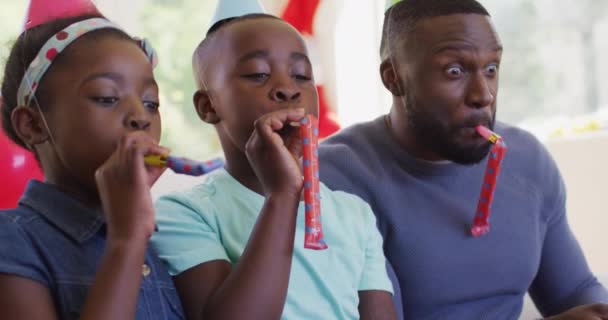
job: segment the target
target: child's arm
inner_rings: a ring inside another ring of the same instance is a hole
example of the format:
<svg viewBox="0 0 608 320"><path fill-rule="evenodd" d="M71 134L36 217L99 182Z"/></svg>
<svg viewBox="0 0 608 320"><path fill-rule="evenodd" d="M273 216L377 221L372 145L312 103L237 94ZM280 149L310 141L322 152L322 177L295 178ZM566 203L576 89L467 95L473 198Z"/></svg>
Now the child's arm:
<svg viewBox="0 0 608 320"><path fill-rule="evenodd" d="M397 319L395 307L390 293L386 291L374 290L370 290L366 291L359 291L359 311L361 320L393 320Z"/></svg>
<svg viewBox="0 0 608 320"><path fill-rule="evenodd" d="M226 261L213 261L200 264L176 276L176 284L188 319L280 319L285 302L292 259L297 209L303 184L296 151L300 146L294 141L284 142L276 132L287 123L300 120L304 114L303 109L280 111L268 114L256 121L255 130L247 144L247 155L258 178L263 185L266 201L251 234L246 247L237 264L233 267Z"/></svg>
<svg viewBox="0 0 608 320"><path fill-rule="evenodd" d="M142 275L142 267L148 239L155 226L153 206L149 192L149 188L160 175L163 169L155 168L146 169L143 164L143 156L147 153L165 153L165 150L157 146L151 139L140 132L126 136L120 143L116 151L97 172L96 177L107 223L108 237L105 250L94 281L80 315L80 319L133 319ZM10 271L23 276L0 274L0 313L8 319L57 319L58 314L49 288L53 280L49 279L43 263L38 259L34 251L24 250L13 257L19 269L11 269L5 266L1 269ZM27 237L16 227L3 223L0 240L10 239L16 248L29 248Z"/></svg>
<svg viewBox="0 0 608 320"><path fill-rule="evenodd" d="M145 154L167 154L167 150L158 146L145 132L134 132L122 138L115 153L98 169L95 176L107 224L107 240L105 250L92 287L89 293L81 314L81 319L134 319L136 307L142 276L142 267L149 239L155 227L154 208L150 193L150 188L163 172L162 168L144 166L144 158Z"/></svg>
<svg viewBox="0 0 608 320"><path fill-rule="evenodd" d="M364 320L371 319L392 320L397 318L395 306L392 295L394 290L390 279L388 275L386 260L383 250L383 239L376 225L376 218L369 205L364 204L365 219L368 232L366 242L367 246L365 252L365 263L359 286L359 307L360 319Z"/></svg>
<svg viewBox="0 0 608 320"><path fill-rule="evenodd" d="M58 319L57 315L49 289L40 282L23 277L5 274L0 274L0 311L3 319L30 319L53 320Z"/></svg>

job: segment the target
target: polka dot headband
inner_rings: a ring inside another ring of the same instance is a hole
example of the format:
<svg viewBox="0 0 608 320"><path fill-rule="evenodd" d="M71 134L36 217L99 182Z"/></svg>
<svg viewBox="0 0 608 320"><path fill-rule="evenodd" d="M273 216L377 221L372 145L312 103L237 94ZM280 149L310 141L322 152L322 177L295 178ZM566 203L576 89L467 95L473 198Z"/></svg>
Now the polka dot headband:
<svg viewBox="0 0 608 320"><path fill-rule="evenodd" d="M30 102L30 98L34 96L37 88L41 79L51 65L56 56L77 39L85 34L95 30L107 28L123 30L113 23L103 18L92 18L72 24L56 34L47 41L27 69L18 90L18 106L27 106ZM136 40L150 61L154 68L157 63L157 57L155 51L145 39L136 39Z"/></svg>

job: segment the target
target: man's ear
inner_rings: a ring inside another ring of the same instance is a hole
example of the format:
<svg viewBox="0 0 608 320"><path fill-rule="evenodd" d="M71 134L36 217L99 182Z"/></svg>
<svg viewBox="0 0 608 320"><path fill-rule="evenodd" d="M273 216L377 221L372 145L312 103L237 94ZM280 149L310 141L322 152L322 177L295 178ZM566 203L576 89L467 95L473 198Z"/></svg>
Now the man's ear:
<svg viewBox="0 0 608 320"><path fill-rule="evenodd" d="M207 123L211 124L215 124L219 123L221 119L219 117L213 105L209 90L200 89L195 92L193 96L193 100L194 106L200 119Z"/></svg>
<svg viewBox="0 0 608 320"><path fill-rule="evenodd" d="M49 133L45 125L41 113L31 108L20 106L11 111L11 122L16 134L22 142L30 148L36 145L46 142L49 138Z"/></svg>
<svg viewBox="0 0 608 320"><path fill-rule="evenodd" d="M380 68L380 73L382 81L385 87L391 92L393 96L403 96L403 91L401 87L401 83L394 66L390 59L386 59L381 63Z"/></svg>

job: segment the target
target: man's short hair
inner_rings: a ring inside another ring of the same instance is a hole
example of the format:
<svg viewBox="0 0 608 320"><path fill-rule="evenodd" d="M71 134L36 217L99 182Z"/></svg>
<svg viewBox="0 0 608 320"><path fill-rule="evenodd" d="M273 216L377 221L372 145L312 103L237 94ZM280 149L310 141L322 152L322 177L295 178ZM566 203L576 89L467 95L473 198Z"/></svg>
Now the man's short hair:
<svg viewBox="0 0 608 320"><path fill-rule="evenodd" d="M419 21L428 18L456 14L477 14L490 16L487 10L476 0L402 0L389 8L385 13L380 50L381 60L385 60L394 49L396 44L405 38Z"/></svg>

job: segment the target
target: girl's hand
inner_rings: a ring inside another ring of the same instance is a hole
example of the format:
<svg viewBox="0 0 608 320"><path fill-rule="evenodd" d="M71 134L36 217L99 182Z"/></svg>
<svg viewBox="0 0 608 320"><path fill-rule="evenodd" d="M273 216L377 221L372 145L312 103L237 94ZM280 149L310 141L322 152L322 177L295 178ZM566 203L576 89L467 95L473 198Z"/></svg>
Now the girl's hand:
<svg viewBox="0 0 608 320"><path fill-rule="evenodd" d="M124 135L120 141L116 150L110 157L95 173L95 177L107 224L108 232L108 239L129 241L135 239L143 239L148 240L155 228L155 213L150 191L151 187L165 170L165 168L154 166L148 166L144 164L144 156L151 154L166 155L168 150L157 145L156 141L143 132L137 131Z"/></svg>

